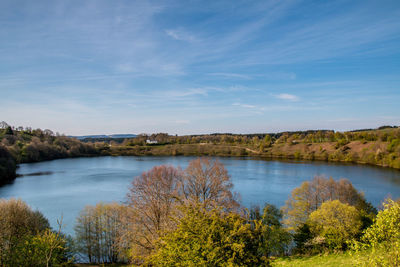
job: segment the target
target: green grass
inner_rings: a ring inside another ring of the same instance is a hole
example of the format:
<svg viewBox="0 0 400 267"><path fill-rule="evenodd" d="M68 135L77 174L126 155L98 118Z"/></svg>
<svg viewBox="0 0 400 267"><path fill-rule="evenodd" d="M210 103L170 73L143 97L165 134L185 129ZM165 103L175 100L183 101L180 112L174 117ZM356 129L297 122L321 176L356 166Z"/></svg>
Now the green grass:
<svg viewBox="0 0 400 267"><path fill-rule="evenodd" d="M287 266L304 267L317 266L332 267L345 266L343 267L350 266L361 266L366 265L367 259L370 252L364 252L351 255L350 253L344 253L323 255L311 256L298 256L286 257L278 258L272 262L272 267Z"/></svg>

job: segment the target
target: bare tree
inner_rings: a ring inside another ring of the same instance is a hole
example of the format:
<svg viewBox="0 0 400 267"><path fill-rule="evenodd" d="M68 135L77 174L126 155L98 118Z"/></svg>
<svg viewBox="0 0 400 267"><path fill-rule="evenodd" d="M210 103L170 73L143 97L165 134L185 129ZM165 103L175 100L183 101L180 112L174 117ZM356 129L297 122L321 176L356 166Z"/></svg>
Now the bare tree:
<svg viewBox="0 0 400 267"><path fill-rule="evenodd" d="M124 227L122 218L125 214L126 207L116 203L105 204L99 203L95 206L86 206L77 219L77 224L75 228L77 239L80 245L80 251L88 257L89 262L98 263L113 263L123 261L126 259L122 250L123 247L118 243L125 227Z"/></svg>
<svg viewBox="0 0 400 267"><path fill-rule="evenodd" d="M182 174L181 170L170 166L161 165L163 166L157 166L137 177L134 180L128 194L128 204L131 209L130 227L129 233L135 247L135 251L139 253L146 252L150 252L154 247L154 242L164 230L169 229L173 223L170 216L177 201L177 183Z"/></svg>
<svg viewBox="0 0 400 267"><path fill-rule="evenodd" d="M190 162L183 175L179 185L179 196L189 202L198 202L203 203L205 207L213 208L217 206L227 209L238 207L238 204L236 200L237 197L233 194L231 190L233 186L229 175L222 163L217 160L211 160L207 158L200 158Z"/></svg>

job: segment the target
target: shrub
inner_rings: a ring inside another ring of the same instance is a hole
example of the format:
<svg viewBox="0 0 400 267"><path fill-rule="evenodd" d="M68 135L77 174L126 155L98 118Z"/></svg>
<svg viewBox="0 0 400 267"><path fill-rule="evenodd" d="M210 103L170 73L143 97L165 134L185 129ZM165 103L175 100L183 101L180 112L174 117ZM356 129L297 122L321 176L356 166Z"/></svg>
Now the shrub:
<svg viewBox="0 0 400 267"><path fill-rule="evenodd" d="M360 251L364 249L370 249L371 251L366 265L373 266L400 266L400 204L389 199L384 205L384 209L378 213L373 225L365 230L360 242L353 242L353 247L356 251Z"/></svg>
<svg viewBox="0 0 400 267"><path fill-rule="evenodd" d="M266 266L268 263L263 255L259 254L260 242L260 237L262 234L262 227L260 221L254 226L238 214L234 213L224 213L219 210L215 210L208 211L201 205L192 205L187 207L184 216L180 219L176 230L169 232L159 240L157 249L155 253L151 258L149 263L155 266Z"/></svg>
<svg viewBox="0 0 400 267"><path fill-rule="evenodd" d="M338 200L324 202L320 207L320 208L310 214L309 220L310 230L317 239L319 238L324 240L329 249L342 249L346 248L346 241L351 240L357 236L361 231L362 222L358 211L355 207L342 203Z"/></svg>

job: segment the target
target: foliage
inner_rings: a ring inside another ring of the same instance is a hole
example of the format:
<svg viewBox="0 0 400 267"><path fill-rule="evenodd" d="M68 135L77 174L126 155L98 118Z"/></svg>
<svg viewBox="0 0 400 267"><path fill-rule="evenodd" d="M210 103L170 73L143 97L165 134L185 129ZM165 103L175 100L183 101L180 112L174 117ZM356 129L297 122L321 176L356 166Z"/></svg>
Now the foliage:
<svg viewBox="0 0 400 267"><path fill-rule="evenodd" d="M168 233L159 240L157 249L154 255L150 259L150 263L156 266L264 266L268 265L267 259L258 253L260 244L262 245L259 241L262 234L262 227L260 223L255 224L252 228L251 224L237 213L225 213L220 210L206 210L203 205L192 205L185 208L184 216L180 219L177 229Z"/></svg>
<svg viewBox="0 0 400 267"><path fill-rule="evenodd" d="M342 203L338 200L334 200L325 202L315 211L310 214L308 223L310 226L310 230L316 239L321 238L330 249L344 249L346 246L346 242L351 240L357 236L360 232L362 224L359 213L355 207Z"/></svg>
<svg viewBox="0 0 400 267"><path fill-rule="evenodd" d="M55 233L50 230L48 221L39 211L32 211L30 207L21 200L11 199L9 200L0 200L0 266L48 266L54 263L59 263L65 260L65 246L66 242L59 232Z"/></svg>
<svg viewBox="0 0 400 267"><path fill-rule="evenodd" d="M400 203L389 199L384 205L384 209L379 212L372 226L365 230L360 242L354 242L353 245L355 250L359 252L366 249L371 249L371 254L367 261L369 266L400 266Z"/></svg>
<svg viewBox="0 0 400 267"><path fill-rule="evenodd" d="M16 163L13 157L12 156L4 146L0 145L0 185L1 185L10 181L14 179L16 175L15 173L16 171Z"/></svg>
<svg viewBox="0 0 400 267"><path fill-rule="evenodd" d="M289 244L291 240L291 235L283 227L281 223L282 215L281 211L273 205L269 204L265 204L261 214L259 207L253 207L250 211L249 217L251 222L261 222L262 226L262 235L258 236L261 238L260 241L263 245L259 247L260 252L264 255L268 257L272 255L283 255L287 251Z"/></svg>
<svg viewBox="0 0 400 267"><path fill-rule="evenodd" d="M293 239L295 243L295 247L292 252L303 253L307 252L308 246L307 248L308 242L308 241L312 239L313 235L311 232L310 227L307 223L304 223L304 224L298 227L293 235Z"/></svg>
<svg viewBox="0 0 400 267"><path fill-rule="evenodd" d="M52 266L57 265L63 263L68 265L68 260L65 256L66 244L66 239L59 233L54 232L47 228L46 230L37 234L33 236L26 236L24 242L20 243L15 252L13 256L13 263L17 266L24 266L28 267L35 266Z"/></svg>

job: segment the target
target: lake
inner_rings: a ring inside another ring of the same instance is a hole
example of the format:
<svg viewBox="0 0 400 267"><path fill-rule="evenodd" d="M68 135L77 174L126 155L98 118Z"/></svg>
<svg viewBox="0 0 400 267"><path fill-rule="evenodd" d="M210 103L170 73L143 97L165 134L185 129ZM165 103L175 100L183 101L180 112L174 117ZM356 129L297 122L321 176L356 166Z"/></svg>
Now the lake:
<svg viewBox="0 0 400 267"><path fill-rule="evenodd" d="M18 178L11 184L0 187L0 198L20 198L27 202L32 208L40 210L50 221L51 225L55 228L57 219L63 217L64 232L72 235L76 217L85 205L93 205L100 201L107 202L124 202L131 182L135 177L157 165L166 164L186 168L189 161L196 157L97 157L88 158L63 159L37 163L21 164L17 172L23 176ZM396 170L362 165L339 164L323 162L297 161L270 161L246 158L217 158L224 164L232 178L234 186L234 191L240 193L243 205L248 206L269 202L279 207L283 206L291 191L300 185L303 181L312 179L315 175L323 175L327 177L332 177L336 180L342 178L348 178L358 190L363 191L368 201L377 207L388 196L395 198L400 198L400 171Z"/></svg>

